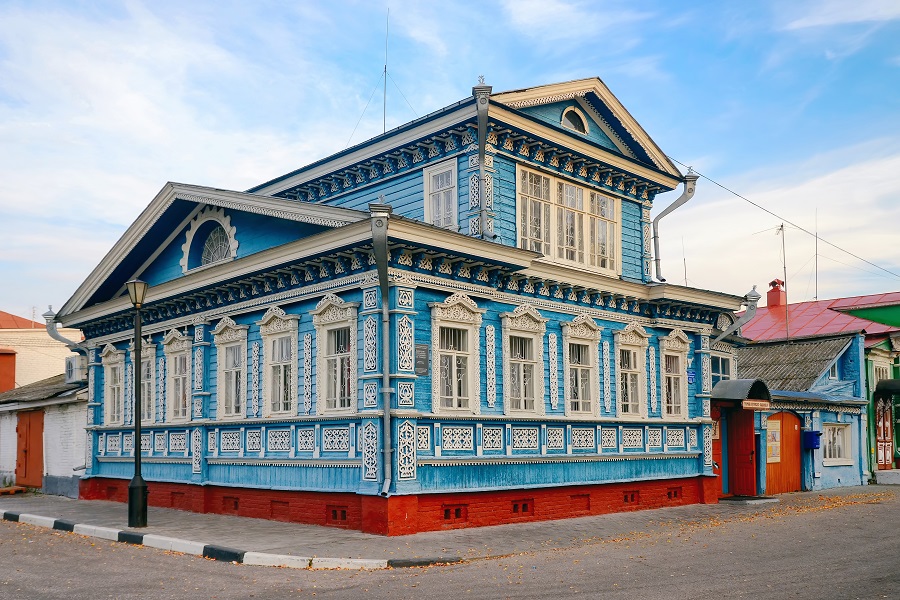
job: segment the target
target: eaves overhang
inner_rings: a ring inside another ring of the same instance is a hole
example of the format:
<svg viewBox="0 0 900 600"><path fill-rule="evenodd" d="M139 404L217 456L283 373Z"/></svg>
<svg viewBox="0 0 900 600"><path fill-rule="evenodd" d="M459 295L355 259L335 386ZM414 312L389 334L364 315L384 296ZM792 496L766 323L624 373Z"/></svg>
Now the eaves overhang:
<svg viewBox="0 0 900 600"><path fill-rule="evenodd" d="M649 284L648 300L659 302L680 302L695 303L730 311L738 311L741 307L744 297L715 291L704 290L665 283L655 283Z"/></svg>

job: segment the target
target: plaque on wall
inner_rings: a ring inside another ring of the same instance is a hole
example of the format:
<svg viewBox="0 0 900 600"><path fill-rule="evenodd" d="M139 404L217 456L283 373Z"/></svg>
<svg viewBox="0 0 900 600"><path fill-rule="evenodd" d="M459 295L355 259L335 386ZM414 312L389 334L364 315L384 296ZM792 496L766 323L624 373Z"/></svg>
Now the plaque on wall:
<svg viewBox="0 0 900 600"><path fill-rule="evenodd" d="M429 374L430 358L429 354L430 352L430 346L427 344L415 344L415 374L418 376L425 376Z"/></svg>

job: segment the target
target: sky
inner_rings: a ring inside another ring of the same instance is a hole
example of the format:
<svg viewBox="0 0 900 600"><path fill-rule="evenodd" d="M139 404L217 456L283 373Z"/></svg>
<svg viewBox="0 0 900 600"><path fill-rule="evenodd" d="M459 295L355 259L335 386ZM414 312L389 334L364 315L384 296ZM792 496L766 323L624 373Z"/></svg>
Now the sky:
<svg viewBox="0 0 900 600"><path fill-rule="evenodd" d="M424 1L379 0L315 2L0 0L0 310L27 317L60 308L168 180L241 191L372 137L391 128L470 96L479 75L498 92L598 75L670 158L703 174L693 200L660 221L662 272L669 282L742 295L755 284L764 297L768 281L786 274L789 302L900 290L900 3L895 0L771 0L720 2L532 0ZM388 14L388 81L386 111L381 92ZM656 197L653 216L679 196L677 191Z"/></svg>

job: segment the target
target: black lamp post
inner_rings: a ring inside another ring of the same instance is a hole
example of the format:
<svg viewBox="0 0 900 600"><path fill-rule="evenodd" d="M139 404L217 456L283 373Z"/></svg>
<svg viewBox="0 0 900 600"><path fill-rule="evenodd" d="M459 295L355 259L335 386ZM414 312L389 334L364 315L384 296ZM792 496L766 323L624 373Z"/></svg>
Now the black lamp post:
<svg viewBox="0 0 900 600"><path fill-rule="evenodd" d="M141 388L142 380L142 367L141 308L143 304L148 286L146 282L136 279L126 283L130 299L135 308L134 327L134 360L134 438L134 476L129 485L128 496L128 527L147 527L147 503L148 489L141 473L142 446L141 442L142 398Z"/></svg>

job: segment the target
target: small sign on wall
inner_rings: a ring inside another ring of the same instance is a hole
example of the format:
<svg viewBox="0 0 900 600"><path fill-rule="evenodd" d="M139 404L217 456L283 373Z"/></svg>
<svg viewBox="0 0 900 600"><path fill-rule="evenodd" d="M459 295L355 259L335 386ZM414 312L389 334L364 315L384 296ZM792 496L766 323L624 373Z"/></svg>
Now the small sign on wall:
<svg viewBox="0 0 900 600"><path fill-rule="evenodd" d="M425 376L429 375L430 369L430 346L426 344L415 344L415 374L418 376Z"/></svg>
<svg viewBox="0 0 900 600"><path fill-rule="evenodd" d="M687 380L688 384L693 384L695 380L695 370L693 369L688 369L686 370Z"/></svg>
<svg viewBox="0 0 900 600"><path fill-rule="evenodd" d="M781 453L781 419L768 419L766 423L766 429L767 463L780 463Z"/></svg>

